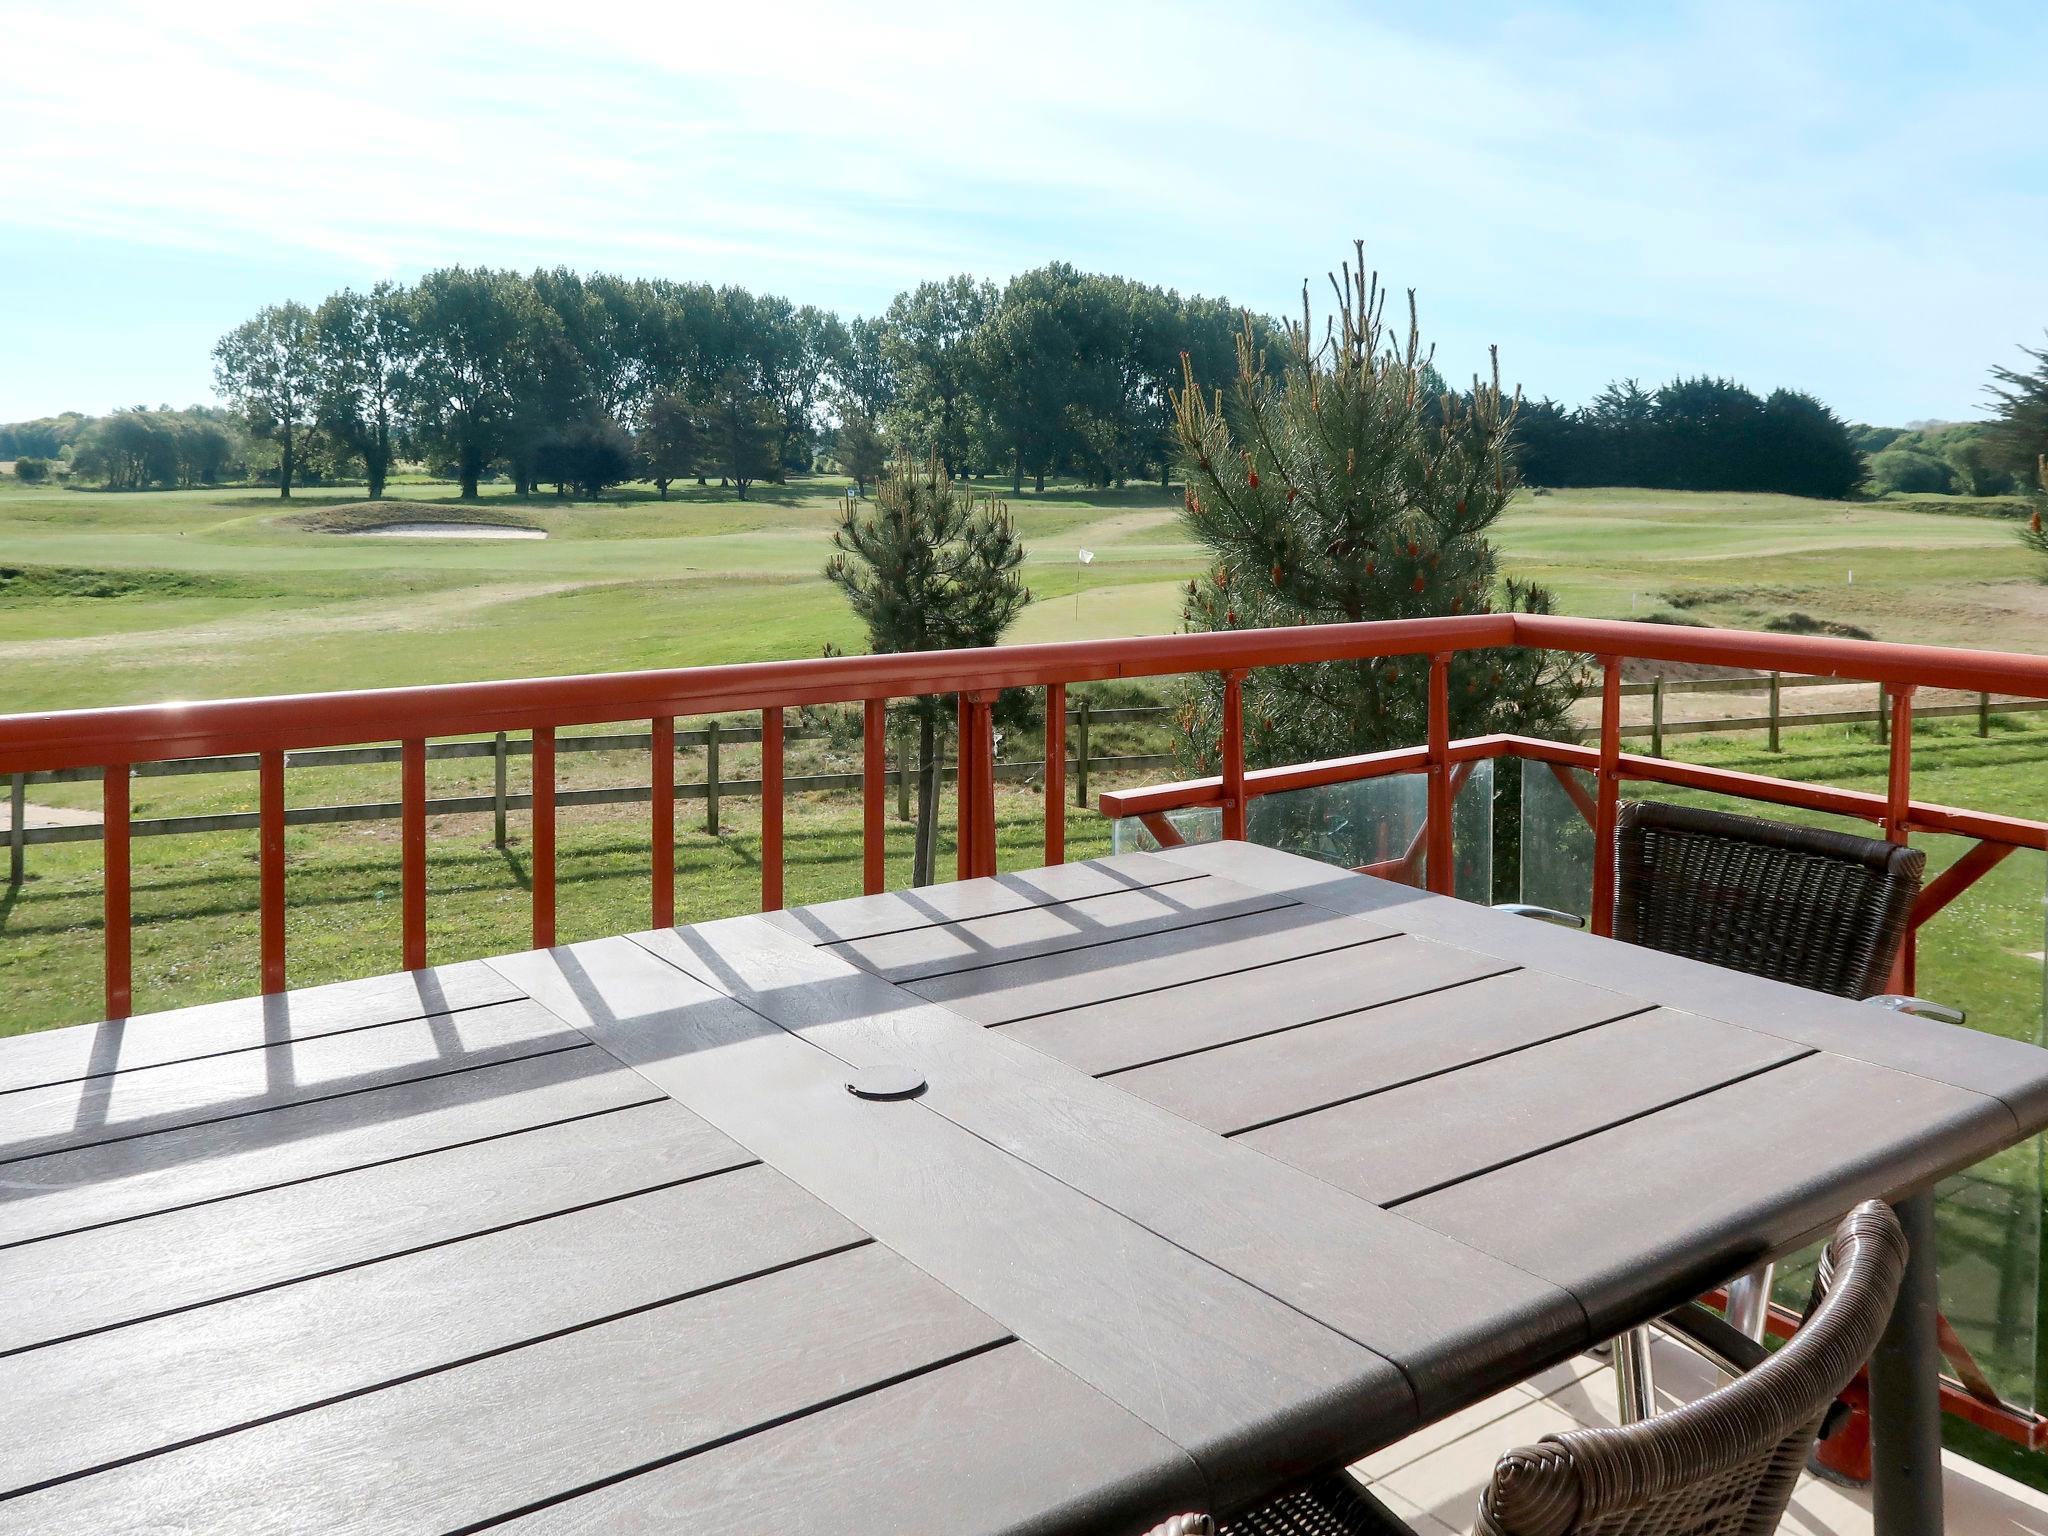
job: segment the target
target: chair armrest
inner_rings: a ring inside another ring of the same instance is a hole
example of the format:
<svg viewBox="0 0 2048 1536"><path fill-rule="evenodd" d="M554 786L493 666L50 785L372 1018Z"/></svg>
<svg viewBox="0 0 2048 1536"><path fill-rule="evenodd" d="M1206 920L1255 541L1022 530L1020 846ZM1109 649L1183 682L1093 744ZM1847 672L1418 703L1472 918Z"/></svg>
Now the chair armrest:
<svg viewBox="0 0 2048 1536"><path fill-rule="evenodd" d="M1966 1024L1967 1016L1964 1010L1914 996L1899 994L1885 994L1864 999L1866 1003L1893 1011L1955 1025Z"/></svg>
<svg viewBox="0 0 2048 1536"><path fill-rule="evenodd" d="M1769 1357L1770 1351L1697 1302L1688 1304L1656 1320L1655 1326L1674 1336L1723 1372L1735 1377L1753 1370ZM1826 1441L1846 1424L1853 1410L1839 1397L1829 1405L1816 1438Z"/></svg>
<svg viewBox="0 0 2048 1536"><path fill-rule="evenodd" d="M1580 917L1570 913L1534 905L1519 903L1501 903L1494 906L1494 910L1559 926L1580 929L1585 928L1585 921Z"/></svg>

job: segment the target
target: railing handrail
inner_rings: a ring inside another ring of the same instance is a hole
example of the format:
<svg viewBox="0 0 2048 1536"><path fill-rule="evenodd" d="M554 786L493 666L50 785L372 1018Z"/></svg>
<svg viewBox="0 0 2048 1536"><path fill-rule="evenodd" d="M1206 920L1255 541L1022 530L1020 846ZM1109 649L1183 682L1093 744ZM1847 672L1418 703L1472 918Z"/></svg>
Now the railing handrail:
<svg viewBox="0 0 2048 1536"><path fill-rule="evenodd" d="M1529 615L1501 614L1403 620L739 664L0 715L0 773L96 766L552 726L994 690L1021 687L1520 645L1590 654L1803 672L1809 675L2048 698L2048 657L1858 640Z"/></svg>
<svg viewBox="0 0 2048 1536"><path fill-rule="evenodd" d="M1512 645L1513 615L1488 615L837 657L33 713L0 716L0 773L439 736L474 735L541 724L559 728L654 716L681 717L732 711L992 691L1009 688Z"/></svg>

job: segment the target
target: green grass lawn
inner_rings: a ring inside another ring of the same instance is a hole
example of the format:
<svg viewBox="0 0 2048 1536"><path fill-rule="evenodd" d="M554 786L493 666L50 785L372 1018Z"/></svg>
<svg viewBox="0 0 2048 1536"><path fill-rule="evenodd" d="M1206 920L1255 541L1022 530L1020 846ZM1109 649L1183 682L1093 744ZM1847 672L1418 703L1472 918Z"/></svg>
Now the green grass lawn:
<svg viewBox="0 0 2048 1536"><path fill-rule="evenodd" d="M545 528L546 541L393 540L307 527L361 500L355 488L303 491L287 503L260 489L101 494L0 483L0 572L0 639L7 709L32 709L791 657L860 646L858 625L821 575L841 480L758 487L744 503L715 488L679 487L665 503L643 489L594 505L487 490L474 513ZM1761 625L1795 610L1904 641L2048 647L2048 590L2020 555L2010 522L1901 508L1772 497L1594 490L1520 497L1500 529L1506 568L1551 584L1564 611L1600 617L1670 611L1675 601L1702 622ZM1177 627L1180 585L1202 562L1177 525L1177 503L1153 486L1103 492L1061 487L1009 499L1029 551L1026 573L1037 598L1013 631L1019 641L1159 632ZM397 500L445 502L450 486L412 479L393 487Z"/></svg>

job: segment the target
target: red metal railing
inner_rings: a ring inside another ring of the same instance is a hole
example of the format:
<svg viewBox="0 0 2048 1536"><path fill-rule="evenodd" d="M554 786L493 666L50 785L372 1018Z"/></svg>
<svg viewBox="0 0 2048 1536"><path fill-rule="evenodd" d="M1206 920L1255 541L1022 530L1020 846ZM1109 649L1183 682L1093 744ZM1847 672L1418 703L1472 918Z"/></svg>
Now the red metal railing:
<svg viewBox="0 0 2048 1536"><path fill-rule="evenodd" d="M134 764L217 754L258 755L260 983L266 994L286 988L285 753L294 750L398 740L401 747L401 964L412 970L427 964L427 739L525 730L532 734L532 943L545 947L555 938L555 740L560 729L639 718L651 722L650 915L658 927L674 921L675 719L753 709L761 714L761 892L764 910L782 905L784 710L820 702L864 704L863 889L882 890L887 701L949 694L958 696L958 875L995 873L993 702L1003 688L1040 687L1047 693L1044 860L1064 859L1064 707L1067 686L1084 681L1209 672L1223 679L1222 772L1214 778L1102 794L1105 814L1143 817L1166 840L1177 840L1163 813L1184 806L1220 806L1225 836L1243 836L1249 800L1261 795L1410 771L1427 774L1428 815L1413 848L1376 869L1451 890L1451 810L1476 761L1510 755L1547 763L1595 831L1594 929L1610 930L1614 899L1611 847L1621 783L1657 782L1864 818L1898 842L1917 832L1964 835L1975 845L1923 891L1913 918L1916 929L2017 848L2048 849L2048 824L1912 799L1911 706L1917 686L2048 698L2048 657L1526 615L1491 615L885 656L855 657L0 717L0 774L87 768L103 776L104 1004L110 1018L132 1011L129 780ZM1880 795L1627 754L1620 747L1620 672L1623 657L1811 674L1882 683L1892 712L1887 789ZM1254 771L1245 768L1242 680L1260 666L1402 655L1430 656L1428 738L1420 747ZM1596 658L1603 681L1598 743L1582 745L1508 736L1450 739L1447 672L1456 652L1515 645L1573 652ZM1979 1396L1959 1408L2028 1443L2040 1443L2042 1420L1986 1407ZM1910 944L1899 989L1913 987ZM1571 770L1594 775L1589 796Z"/></svg>
<svg viewBox="0 0 2048 1536"><path fill-rule="evenodd" d="M0 773L89 768L103 773L105 1006L110 1017L131 1011L128 777L133 764L212 754L258 754L261 986L268 992L285 987L284 753L297 749L388 741L401 742L401 964L414 969L427 963L426 739L516 730L532 732L532 942L544 946L555 938L555 734L563 728L629 719L650 720L656 760L650 836L653 922L673 921L673 755L660 749L680 716L758 709L762 722L762 907L782 904L783 710L831 701L866 705L863 888L882 888L883 709L890 698L957 694L960 735L958 873L967 877L995 870L993 703L1002 688L1045 687L1057 723L1067 685L1091 680L1212 672L1224 679L1222 772L1217 779L1104 796L1104 810L1137 815L1185 804L1219 804L1227 835L1241 835L1249 798L1310 783L1420 769L1429 775L1429 826L1418 854L1435 889L1449 889L1449 813L1464 762L1511 753L1595 772L1592 821L1605 847L1623 780L1657 780L1866 817L1900 840L1917 831L1961 833L1982 845L1922 897L1930 916L2013 847L2048 847L2042 824L1911 800L1910 705L1916 685L2048 697L2048 657L1524 615L1488 615L900 655L852 657L0 717ZM1619 675L1622 656L1840 676L1886 684L1893 710L1891 774L1884 797L1669 762L1619 750ZM1402 655L1431 656L1427 744L1364 758L1251 772L1244 769L1242 679L1259 666ZM1447 666L1454 653L1512 644L1587 653L1599 659L1604 682L1598 747L1502 738L1453 741L1448 736ZM1062 774L1046 773L1045 859L1064 857ZM1600 860L1594 926L1612 921L1612 867Z"/></svg>

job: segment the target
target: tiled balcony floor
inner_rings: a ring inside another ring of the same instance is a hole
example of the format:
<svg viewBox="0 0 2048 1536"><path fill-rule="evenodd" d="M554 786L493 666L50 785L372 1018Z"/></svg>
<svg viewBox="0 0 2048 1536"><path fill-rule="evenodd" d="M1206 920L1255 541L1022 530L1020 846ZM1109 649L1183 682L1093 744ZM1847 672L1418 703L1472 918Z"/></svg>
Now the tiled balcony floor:
<svg viewBox="0 0 2048 1536"><path fill-rule="evenodd" d="M1614 1374L1591 1357L1582 1357L1471 1408L1365 1460L1354 1469L1423 1536L1469 1532L1478 1495L1500 1453L1553 1432L1615 1423ZM1946 1529L1950 1536L2048 1536L2048 1496L1952 1455L1946 1455ZM1868 1493L1843 1490L1810 1476L1804 1478L1780 1530L1788 1536L1867 1536L1872 1529ZM1672 1404L1709 1389L1717 1378L1702 1362L1678 1346L1658 1338L1654 1355L1659 1400Z"/></svg>

